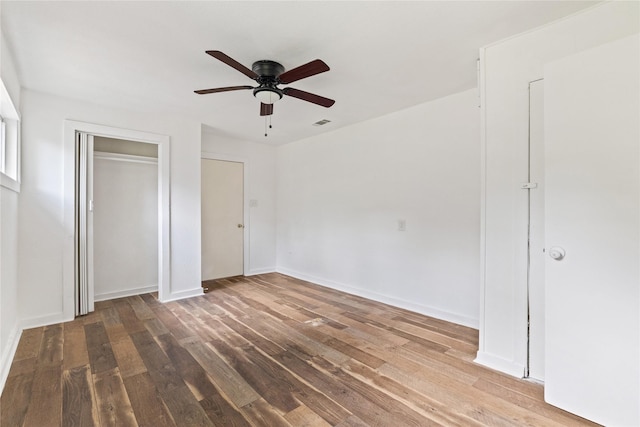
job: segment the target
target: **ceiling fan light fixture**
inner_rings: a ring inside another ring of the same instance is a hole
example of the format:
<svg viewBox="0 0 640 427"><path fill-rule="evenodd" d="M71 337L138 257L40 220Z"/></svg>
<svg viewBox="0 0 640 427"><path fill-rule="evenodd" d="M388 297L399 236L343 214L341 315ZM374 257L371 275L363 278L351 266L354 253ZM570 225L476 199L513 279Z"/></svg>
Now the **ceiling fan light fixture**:
<svg viewBox="0 0 640 427"><path fill-rule="evenodd" d="M317 59L287 71L281 64L270 60L262 60L254 62L251 69L246 67L237 61L220 51L209 49L206 53L258 83L258 87L246 86L231 86L193 91L197 94L201 95L222 92L244 90L252 90L254 96L260 103L260 116L267 117L273 115L273 104L279 100L285 95L327 108L332 106L335 102L334 100L290 87L278 88L281 83L285 85L331 70L322 60Z"/></svg>
<svg viewBox="0 0 640 427"><path fill-rule="evenodd" d="M276 102L281 99L283 95L281 91L274 87L257 87L253 93L255 98L257 98L261 103L266 104L272 104Z"/></svg>

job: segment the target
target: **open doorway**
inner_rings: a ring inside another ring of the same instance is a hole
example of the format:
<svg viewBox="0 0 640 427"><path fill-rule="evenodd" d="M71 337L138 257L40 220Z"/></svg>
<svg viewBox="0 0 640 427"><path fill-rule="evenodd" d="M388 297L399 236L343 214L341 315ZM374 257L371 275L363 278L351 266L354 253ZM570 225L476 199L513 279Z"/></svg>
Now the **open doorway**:
<svg viewBox="0 0 640 427"><path fill-rule="evenodd" d="M65 126L65 163L64 188L65 194L64 217L64 229L67 236L63 250L63 281L64 285L63 308L65 318L71 318L75 316L82 294L80 284L82 276L78 260L78 248L87 243L86 236L82 237L78 231L78 206L84 205L87 211L93 211L93 197L84 200L80 197L77 188L80 165L78 154L83 134L88 141L103 138L113 146L120 144L120 148L111 148L111 157L120 157L120 163L124 164L123 160L128 157L149 157L153 159L137 159L146 162L156 163L151 167L156 171L155 178L155 206L156 210L154 239L155 243L155 260L156 279L153 284L136 286L135 290L115 289L98 294L99 299L106 299L124 296L121 292L143 293L153 285L153 290L157 289L159 301L164 301L171 293L170 270L170 256L169 189L170 167L169 163L170 141L168 136L67 120ZM128 141L125 145L136 143L128 148L134 152L122 153L122 143L113 142L117 140ZM94 267L94 253L90 253L86 263ZM94 166L93 153L85 163ZM85 299L93 302L95 298L92 293L88 299L85 291ZM152 150L156 158L148 155ZM91 270L90 278L95 277ZM111 185L107 179L106 186ZM117 186L122 188L122 183Z"/></svg>
<svg viewBox="0 0 640 427"><path fill-rule="evenodd" d="M95 136L94 140L93 159L93 250L94 300L99 301L157 291L158 285L158 253L157 249L158 235L158 145L125 140Z"/></svg>

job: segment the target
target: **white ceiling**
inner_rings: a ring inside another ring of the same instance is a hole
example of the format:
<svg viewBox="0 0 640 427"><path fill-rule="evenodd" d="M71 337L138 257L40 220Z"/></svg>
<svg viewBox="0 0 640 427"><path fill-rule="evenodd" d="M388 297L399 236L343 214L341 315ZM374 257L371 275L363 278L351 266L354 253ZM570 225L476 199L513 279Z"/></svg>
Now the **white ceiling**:
<svg viewBox="0 0 640 427"><path fill-rule="evenodd" d="M573 13L595 3L576 1L387 1L377 2L307 1L109 2L12 2L3 0L1 6L3 32L14 55L23 86L30 89L124 109L183 116L206 124L212 132L229 137L278 145L383 115L476 86L476 61L480 47ZM264 119L259 116L259 103L248 90L196 96L192 90L239 85L254 85L248 77L206 54L204 50L220 50L250 68L253 62L260 59L276 60L288 70L320 57L332 68L328 72L295 82L290 86L337 100L336 104L328 109L287 96L274 105L273 126L268 138L264 137ZM321 119L331 120L330 124L320 127L311 125Z"/></svg>

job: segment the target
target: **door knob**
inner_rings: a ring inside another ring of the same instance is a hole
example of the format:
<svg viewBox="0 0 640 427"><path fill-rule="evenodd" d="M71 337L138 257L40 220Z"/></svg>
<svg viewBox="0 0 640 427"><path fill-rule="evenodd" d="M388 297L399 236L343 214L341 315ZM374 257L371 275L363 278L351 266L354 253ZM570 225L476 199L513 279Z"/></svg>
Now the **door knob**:
<svg viewBox="0 0 640 427"><path fill-rule="evenodd" d="M244 227L243 224L237 224L237 228L243 228Z"/></svg>
<svg viewBox="0 0 640 427"><path fill-rule="evenodd" d="M553 259L557 261L561 260L565 257L566 253L564 249L561 247L554 246L549 249L549 256Z"/></svg>

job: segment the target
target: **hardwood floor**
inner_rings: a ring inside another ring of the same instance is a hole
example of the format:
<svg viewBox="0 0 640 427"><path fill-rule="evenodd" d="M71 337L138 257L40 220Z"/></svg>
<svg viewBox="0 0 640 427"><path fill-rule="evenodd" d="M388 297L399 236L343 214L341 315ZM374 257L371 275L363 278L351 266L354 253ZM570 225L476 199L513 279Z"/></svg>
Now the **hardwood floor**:
<svg viewBox="0 0 640 427"><path fill-rule="evenodd" d="M507 376L472 363L478 345L478 331L314 285L275 273L207 282L210 291L204 296L163 304L150 294L97 303L95 312L67 323L24 331L0 402L1 426L193 426L428 426L433 425L562 426L595 425L544 403L542 386Z"/></svg>

